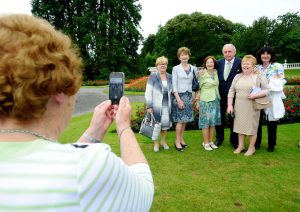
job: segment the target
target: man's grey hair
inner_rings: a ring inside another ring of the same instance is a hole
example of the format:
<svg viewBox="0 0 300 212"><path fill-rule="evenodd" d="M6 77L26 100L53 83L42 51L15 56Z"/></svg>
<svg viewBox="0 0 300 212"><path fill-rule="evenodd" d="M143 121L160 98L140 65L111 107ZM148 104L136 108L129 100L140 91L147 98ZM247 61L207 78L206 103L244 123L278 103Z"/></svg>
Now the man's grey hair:
<svg viewBox="0 0 300 212"><path fill-rule="evenodd" d="M224 49L227 47L231 47L234 51L235 53L236 51L236 47L232 44L225 44L222 49L222 53L224 53Z"/></svg>

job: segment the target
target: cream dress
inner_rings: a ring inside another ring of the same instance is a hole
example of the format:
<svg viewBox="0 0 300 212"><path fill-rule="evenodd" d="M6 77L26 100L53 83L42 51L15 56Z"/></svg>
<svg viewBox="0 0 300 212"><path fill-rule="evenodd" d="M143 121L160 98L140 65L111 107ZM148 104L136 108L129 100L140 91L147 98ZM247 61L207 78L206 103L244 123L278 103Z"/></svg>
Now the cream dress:
<svg viewBox="0 0 300 212"><path fill-rule="evenodd" d="M255 84L258 75L252 74L251 76L243 77L243 74L237 74L233 81L228 94L228 97L235 97L234 114L235 112L234 125L233 131L240 134L249 135L256 135L258 127L260 115L260 110L254 110L253 105L253 100L248 99L247 97L250 93ZM266 78L263 75L261 78L261 90L268 89L268 83Z"/></svg>

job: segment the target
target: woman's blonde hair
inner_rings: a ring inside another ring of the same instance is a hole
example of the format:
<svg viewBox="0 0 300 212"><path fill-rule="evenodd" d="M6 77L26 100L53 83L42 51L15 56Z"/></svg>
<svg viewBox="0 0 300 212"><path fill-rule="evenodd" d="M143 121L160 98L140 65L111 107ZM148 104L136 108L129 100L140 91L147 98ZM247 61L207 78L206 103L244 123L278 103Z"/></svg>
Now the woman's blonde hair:
<svg viewBox="0 0 300 212"><path fill-rule="evenodd" d="M242 60L242 62L247 61L251 61L252 65L253 65L253 68L257 63L257 62L256 58L252 55L245 55Z"/></svg>
<svg viewBox="0 0 300 212"><path fill-rule="evenodd" d="M179 58L182 53L187 54L190 56L191 56L191 53L189 48L185 47L180 47L177 52L177 57Z"/></svg>
<svg viewBox="0 0 300 212"><path fill-rule="evenodd" d="M82 78L81 67L81 60L78 49L72 43L69 37L56 30L45 20L35 17L27 15L5 15L0 17L0 118L5 117L10 117L19 120L28 120L34 118L40 118L44 113L46 109L46 105L50 97L58 93L63 93L70 96L74 95L80 88Z"/></svg>
<svg viewBox="0 0 300 212"><path fill-rule="evenodd" d="M156 60L155 66L156 64L156 66L162 64L168 64L168 59L164 56L160 56L162 57L158 57Z"/></svg>

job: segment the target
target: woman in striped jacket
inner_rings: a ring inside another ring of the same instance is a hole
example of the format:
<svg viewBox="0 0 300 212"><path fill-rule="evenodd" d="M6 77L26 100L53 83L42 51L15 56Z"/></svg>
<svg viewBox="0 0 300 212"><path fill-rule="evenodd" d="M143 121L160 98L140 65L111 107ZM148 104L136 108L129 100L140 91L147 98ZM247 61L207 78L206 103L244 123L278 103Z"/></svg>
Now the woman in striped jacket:
<svg viewBox="0 0 300 212"><path fill-rule="evenodd" d="M109 99L96 107L89 127L79 139L78 143L68 144L59 144L58 139L70 121L74 107L76 94L80 87L82 76L80 69L81 65L81 60L76 49L67 36L56 30L47 21L28 15L5 15L0 17L0 150L0 211L145 211L149 211L152 203L154 191L153 181L150 169L130 127L131 109L129 101L126 97L122 97L118 106L112 105ZM121 158L113 153L109 145L100 143L113 120L115 120L120 143L120 150Z"/></svg>
<svg viewBox="0 0 300 212"><path fill-rule="evenodd" d="M157 58L156 62L157 72L151 74L148 79L146 87L145 97L146 101L146 107L148 112L152 112L154 116L156 121L160 122L162 127L161 130L161 144L163 148L168 151L169 147L166 142L166 131L172 126L171 117L171 103L172 81L172 76L166 72L167 68L168 60L166 57L162 56L162 57ZM159 145L158 141L154 141L154 152L159 152Z"/></svg>

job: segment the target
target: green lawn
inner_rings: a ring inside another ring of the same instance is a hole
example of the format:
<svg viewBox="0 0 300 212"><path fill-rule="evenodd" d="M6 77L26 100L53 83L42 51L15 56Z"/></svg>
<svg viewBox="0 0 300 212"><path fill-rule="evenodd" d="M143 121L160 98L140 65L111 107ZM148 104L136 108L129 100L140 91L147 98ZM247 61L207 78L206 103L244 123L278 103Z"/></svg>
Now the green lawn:
<svg viewBox="0 0 300 212"><path fill-rule="evenodd" d="M285 76L286 78L293 77L300 77L300 70L298 69L294 69L292 70L285 70L284 74L285 72Z"/></svg>
<svg viewBox="0 0 300 212"><path fill-rule="evenodd" d="M300 123L281 125L278 126L278 140L276 149L274 153L267 152L266 128L264 127L263 139L261 149L257 151L255 155L251 157L247 157L233 154L233 150L227 141L217 150L210 152L204 150L201 145L202 139L202 135L200 130L188 131L185 134L185 138L190 147L185 152L181 153L176 151L173 145L175 137L175 132L168 132L167 139L171 149L166 151L161 150L157 153L153 153L153 146L150 140L138 134L137 138L146 156L152 170L155 186L155 193L153 205L151 211L300 211L300 148L297 147L297 142L300 138ZM91 113L85 115L74 117L70 124L61 137L61 141L65 143L69 142L76 141L84 130L88 125L91 117ZM119 155L119 147L118 138L114 130L116 126L112 125L104 139L104 142L110 144L115 153ZM133 103L133 108L140 104ZM228 138L228 130L226 130L226 138Z"/></svg>

